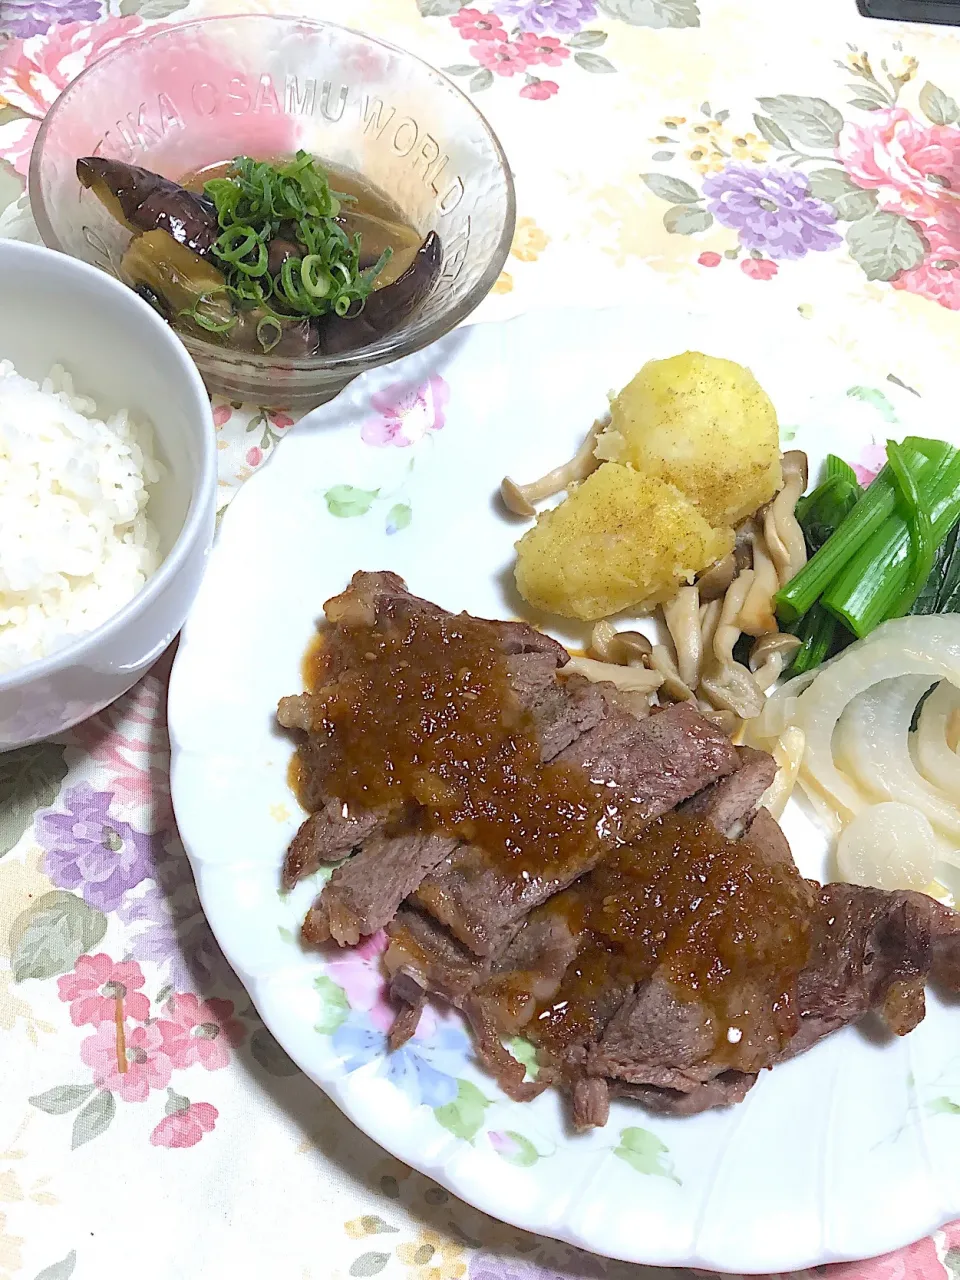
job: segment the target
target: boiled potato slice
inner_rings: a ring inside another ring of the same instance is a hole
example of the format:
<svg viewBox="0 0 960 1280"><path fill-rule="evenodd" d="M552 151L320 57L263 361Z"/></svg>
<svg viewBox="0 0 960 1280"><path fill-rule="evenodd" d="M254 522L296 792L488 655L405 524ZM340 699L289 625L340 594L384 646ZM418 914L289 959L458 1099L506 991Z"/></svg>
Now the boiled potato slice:
<svg viewBox="0 0 960 1280"><path fill-rule="evenodd" d="M620 464L605 463L578 486L558 506L541 514L517 545L516 584L521 595L532 606L568 617L596 621L630 607L648 608L673 596L680 585L732 549L734 538L732 529L712 529L681 492L671 485Z"/></svg>
<svg viewBox="0 0 960 1280"><path fill-rule="evenodd" d="M597 456L631 465L680 489L696 506L705 520L713 526L736 524L770 500L782 485L778 423L773 405L750 371L733 362L692 351L667 359L648 362L611 404L611 425L598 441Z"/></svg>

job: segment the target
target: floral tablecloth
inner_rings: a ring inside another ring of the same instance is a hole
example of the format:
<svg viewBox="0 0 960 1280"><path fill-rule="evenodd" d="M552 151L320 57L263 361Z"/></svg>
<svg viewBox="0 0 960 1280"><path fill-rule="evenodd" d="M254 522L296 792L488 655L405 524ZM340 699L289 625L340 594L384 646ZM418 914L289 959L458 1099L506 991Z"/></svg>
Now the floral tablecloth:
<svg viewBox="0 0 960 1280"><path fill-rule="evenodd" d="M960 320L960 30L870 22L847 0L431 0L128 0L0 0L0 235L37 238L21 189L38 124L62 87L97 55L150 25L247 7L335 18L410 48L442 68L478 101L502 138L516 174L519 216L510 258L477 319L498 319L538 306L641 298L653 275L668 278L678 297L709 308L752 303L795 309L839 342L857 344L867 306L897 328L897 381L908 383L926 361L955 359ZM598 1260L492 1222L387 1156L348 1123L298 1071L262 1025L206 927L171 811L165 714L168 657L122 701L61 740L0 757L0 1279L231 1277L314 1280L381 1275L389 1280L557 1280L603 1276L638 1280L644 1269ZM289 415L216 401L222 506L295 424ZM960 1223L895 1255L832 1269L848 1280L960 1280Z"/></svg>

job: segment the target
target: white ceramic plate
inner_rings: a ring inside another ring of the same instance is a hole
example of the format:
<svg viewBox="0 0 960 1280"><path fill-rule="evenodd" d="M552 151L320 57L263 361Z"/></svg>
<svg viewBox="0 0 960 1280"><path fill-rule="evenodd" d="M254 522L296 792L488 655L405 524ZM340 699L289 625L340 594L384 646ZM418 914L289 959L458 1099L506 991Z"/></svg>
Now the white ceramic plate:
<svg viewBox="0 0 960 1280"><path fill-rule="evenodd" d="M776 403L785 436L818 462L828 449L867 464L888 435L942 434L956 418L949 387L923 386L921 397L886 379L897 370L876 344L855 354L814 340L802 319L711 319L650 307L645 311L551 313L457 331L429 350L361 378L334 402L306 418L227 512L202 590L181 643L169 696L176 812L212 929L273 1033L296 1062L378 1143L473 1205L513 1224L622 1260L745 1272L778 1271L877 1254L909 1242L960 1213L960 1012L930 999L928 1017L910 1037L894 1042L850 1028L762 1078L741 1106L688 1119L653 1119L633 1103L615 1102L607 1128L580 1137L568 1133L560 1099L552 1090L526 1106L509 1101L476 1065L462 1023L448 1012L424 1017L417 1038L396 1055L385 1054L386 1009L377 961L382 939L329 959L301 950L295 935L320 876L284 897L277 890L282 855L302 817L285 779L292 746L273 724L278 698L302 688L301 661L324 602L359 569L394 569L419 593L449 608L494 617L515 616L522 607L511 589L512 548L521 526L503 516L494 497L503 474L529 479L569 456L616 389L647 359L694 348L748 362ZM784 822L803 872L825 873L825 844L796 803Z"/></svg>

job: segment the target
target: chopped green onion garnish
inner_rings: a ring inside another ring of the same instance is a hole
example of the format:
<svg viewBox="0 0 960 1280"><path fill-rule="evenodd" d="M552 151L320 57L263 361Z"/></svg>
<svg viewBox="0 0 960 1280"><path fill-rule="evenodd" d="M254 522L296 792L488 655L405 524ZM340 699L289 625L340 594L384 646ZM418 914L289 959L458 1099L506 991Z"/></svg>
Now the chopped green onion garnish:
<svg viewBox="0 0 960 1280"><path fill-rule="evenodd" d="M272 316L265 316L257 323L256 336L265 353L269 353L281 340L283 333L281 322ZM273 330L272 337L269 331Z"/></svg>
<svg viewBox="0 0 960 1280"><path fill-rule="evenodd" d="M354 199L331 191L326 173L306 151L298 151L293 160L277 166L243 157L235 159L226 177L206 182L204 191L214 202L222 232L211 250L225 274L229 296L241 304L265 307L276 318L352 314L360 309L392 252L388 247L373 267L360 271L360 235L349 237L336 220L343 204ZM269 273L270 242L276 238L296 242L302 251L285 260L279 273ZM262 287L251 289L252 280Z"/></svg>
<svg viewBox="0 0 960 1280"><path fill-rule="evenodd" d="M300 273L302 285L308 294L314 298L320 298L325 296L333 286L333 282L324 268L322 255L317 254L310 254L302 261Z"/></svg>
<svg viewBox="0 0 960 1280"><path fill-rule="evenodd" d="M178 312L178 316L185 316L191 319L200 327L210 332L217 333L225 333L231 330L237 323L237 316L233 315L221 320L214 315L205 314L200 308L209 303L214 295L208 293L201 296L191 308L185 308Z"/></svg>

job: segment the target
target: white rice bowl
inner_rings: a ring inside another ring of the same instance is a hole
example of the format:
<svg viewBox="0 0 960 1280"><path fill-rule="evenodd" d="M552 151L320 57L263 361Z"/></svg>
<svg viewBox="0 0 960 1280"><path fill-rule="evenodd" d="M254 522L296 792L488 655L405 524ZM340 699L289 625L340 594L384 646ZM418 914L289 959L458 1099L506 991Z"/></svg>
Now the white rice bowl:
<svg viewBox="0 0 960 1280"><path fill-rule="evenodd" d="M56 365L41 385L19 375L9 360L0 360L0 674L47 656L106 621L134 597L160 565L159 537L147 518L148 488L160 478L163 469L152 453L152 432L147 424L133 421L125 410L103 421L92 399L76 394L70 374Z"/></svg>

